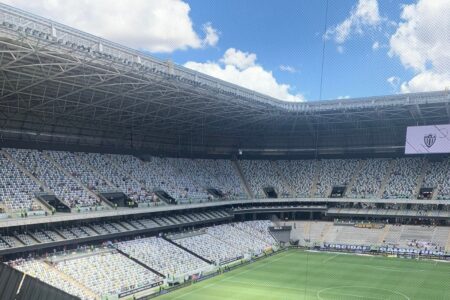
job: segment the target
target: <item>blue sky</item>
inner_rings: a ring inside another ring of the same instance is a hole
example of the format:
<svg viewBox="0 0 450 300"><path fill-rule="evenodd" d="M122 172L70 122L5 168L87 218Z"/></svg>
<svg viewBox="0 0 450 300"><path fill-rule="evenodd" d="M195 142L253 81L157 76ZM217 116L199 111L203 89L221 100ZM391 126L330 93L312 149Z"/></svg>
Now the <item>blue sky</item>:
<svg viewBox="0 0 450 300"><path fill-rule="evenodd" d="M327 30L324 36L326 0L234 0L218 1L190 0L51 0L5 0L9 4L146 52L159 58L172 60L176 63L258 91L282 100L295 101L312 101L320 99L320 85L323 44L325 40L322 99L335 99L341 97L361 97L400 93L442 90L450 86L450 0L329 0Z"/></svg>
<svg viewBox="0 0 450 300"><path fill-rule="evenodd" d="M309 100L319 99L320 80L326 1L280 1L275 5L275 1L265 0L248 0L244 2L237 0L215 1L190 0L191 16L196 25L211 21L220 32L220 40L215 47L200 50L176 51L169 55L160 54L156 56L173 59L177 63L181 64L191 60L196 61L219 60L225 50L232 47L247 52L256 53L258 62L266 69L271 70L279 82L288 83L294 91L299 92ZM375 42L386 46L389 41L385 33L391 33L396 29L389 26L383 30L372 30L362 36L355 36L343 45L343 53L337 52L337 45L331 40L326 39L322 99L329 99L345 96L355 97L388 94L395 92L386 79L392 76L407 79L409 71L405 70L397 58L389 58L386 47L374 51L372 47ZM342 1L330 1L327 22L329 27L346 19L356 1L346 0ZM397 1L384 1L379 14L398 23L402 5ZM293 73L280 70L279 65L290 66L298 70Z"/></svg>

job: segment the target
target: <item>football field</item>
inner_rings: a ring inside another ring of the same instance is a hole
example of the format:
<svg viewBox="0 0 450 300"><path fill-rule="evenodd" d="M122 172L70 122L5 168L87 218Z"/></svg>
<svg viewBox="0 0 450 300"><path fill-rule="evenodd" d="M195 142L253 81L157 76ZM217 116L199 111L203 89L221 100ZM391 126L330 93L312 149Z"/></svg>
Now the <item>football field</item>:
<svg viewBox="0 0 450 300"><path fill-rule="evenodd" d="M157 298L163 300L220 300L224 299L243 300L271 299L284 300L314 299L319 300L360 300L364 299L375 300L407 300L411 299L438 300L450 299L450 263L379 257L349 255L343 254L305 252L298 250L290 250L232 271L178 290Z"/></svg>

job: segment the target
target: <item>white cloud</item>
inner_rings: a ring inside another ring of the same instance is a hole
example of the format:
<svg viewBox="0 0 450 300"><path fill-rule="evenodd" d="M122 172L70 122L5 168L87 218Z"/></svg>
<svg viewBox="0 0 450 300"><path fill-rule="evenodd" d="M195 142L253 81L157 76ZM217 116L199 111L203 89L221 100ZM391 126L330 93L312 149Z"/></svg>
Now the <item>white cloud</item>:
<svg viewBox="0 0 450 300"><path fill-rule="evenodd" d="M378 50L380 47L380 45L378 41L375 41L372 46L373 51L374 50Z"/></svg>
<svg viewBox="0 0 450 300"><path fill-rule="evenodd" d="M364 33L364 27L375 27L379 25L382 20L379 14L378 4L377 0L359 0L356 6L352 8L349 17L342 22L331 28L326 31L325 38L333 38L337 44L341 44L347 41L350 37L352 33L357 33L361 35Z"/></svg>
<svg viewBox="0 0 450 300"><path fill-rule="evenodd" d="M337 99L349 99L350 97L350 95L347 95L343 96L338 96Z"/></svg>
<svg viewBox="0 0 450 300"><path fill-rule="evenodd" d="M282 71L292 73L297 73L298 71L294 67L287 65L280 65L279 68Z"/></svg>
<svg viewBox="0 0 450 300"><path fill-rule="evenodd" d="M448 72L443 74L438 73L431 71L426 71L420 73L407 82L403 82L400 88L401 92L405 93L416 92L437 91L446 89L450 89L450 76Z"/></svg>
<svg viewBox="0 0 450 300"><path fill-rule="evenodd" d="M248 68L254 66L257 58L256 54L252 53L244 52L237 50L233 48L229 48L224 54L220 61L221 62L226 65L231 65L236 67L241 70L247 69Z"/></svg>
<svg viewBox="0 0 450 300"><path fill-rule="evenodd" d="M205 38L203 40L203 45L206 46L215 46L217 43L219 39L219 33L216 29L212 27L211 23L207 23L203 25L203 30L205 34Z"/></svg>
<svg viewBox="0 0 450 300"><path fill-rule="evenodd" d="M266 70L256 62L257 57L255 53L244 52L231 48L226 51L221 59L216 62L208 62L202 63L190 61L184 64L185 67L198 71L223 80L273 97L281 100L290 101L304 101L304 97L300 94L295 94L291 93L291 86L288 84L278 83L272 72Z"/></svg>
<svg viewBox="0 0 450 300"><path fill-rule="evenodd" d="M194 31L192 20L189 15L190 6L181 0L98 0L94 1L84 0L5 0L6 3L82 30L135 48L143 49L153 52L171 52L178 49L197 48L216 45L218 40L218 32L209 23L203 24L204 38Z"/></svg>
<svg viewBox="0 0 450 300"><path fill-rule="evenodd" d="M392 77L387 78L387 80L386 80L394 90L395 91L397 90L400 83L400 78L395 76L390 76Z"/></svg>
<svg viewBox="0 0 450 300"><path fill-rule="evenodd" d="M404 5L401 16L402 22L399 23L395 33L390 38L390 48L389 55L392 57L398 57L405 68L413 70L416 74L412 79L401 84L401 92L414 92L438 90L442 90L450 87L450 24L448 13L450 10L450 0L419 0L416 4Z"/></svg>

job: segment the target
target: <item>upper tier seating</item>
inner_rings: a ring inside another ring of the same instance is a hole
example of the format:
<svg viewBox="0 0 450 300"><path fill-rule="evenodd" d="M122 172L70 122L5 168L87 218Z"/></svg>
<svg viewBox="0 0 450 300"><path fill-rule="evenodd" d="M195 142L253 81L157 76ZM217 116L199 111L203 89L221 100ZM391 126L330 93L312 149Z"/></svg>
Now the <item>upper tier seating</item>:
<svg viewBox="0 0 450 300"><path fill-rule="evenodd" d="M180 168L171 164L174 159L168 158L160 158L154 157L149 161L144 162L135 157L119 155L110 155L109 157L121 166L129 174L141 180L145 186L152 190L155 189L161 189L165 191L170 195L176 199L207 199L205 188L195 184L188 174L190 166L186 165Z"/></svg>
<svg viewBox="0 0 450 300"><path fill-rule="evenodd" d="M429 188L433 188L437 199L443 199L450 200L450 160L443 160L445 161L434 162L430 162L427 169L426 175L423 180L422 187Z"/></svg>
<svg viewBox="0 0 450 300"><path fill-rule="evenodd" d="M221 190L227 199L241 199L247 197L241 183L238 175L233 167L232 162L227 160L196 159L198 160L194 160L198 174L194 180L201 183L206 187L216 188Z"/></svg>
<svg viewBox="0 0 450 300"><path fill-rule="evenodd" d="M317 183L317 187L315 195L317 197L329 197L334 186L346 186L349 184L360 161L359 160L345 159L347 160L337 159L318 160L319 168L319 174Z"/></svg>
<svg viewBox="0 0 450 300"><path fill-rule="evenodd" d="M263 189L269 187L274 188L278 195L278 197L285 197L290 195L290 191L283 178L271 161L265 160L242 160L238 162L241 164L243 175L247 180L253 193L256 198L265 198L266 196Z"/></svg>
<svg viewBox="0 0 450 300"><path fill-rule="evenodd" d="M346 195L352 198L377 198L379 192L383 181L386 176L390 166L391 160L385 159L368 159L363 161L363 165L354 182L351 188L351 191Z"/></svg>
<svg viewBox="0 0 450 300"><path fill-rule="evenodd" d="M47 158L43 152L35 150L17 149L5 149L10 155L24 167L34 176L38 179L60 199L67 202L71 207L80 206L90 206L99 205L100 203L99 199L90 193L71 177L65 174Z"/></svg>
<svg viewBox="0 0 450 300"><path fill-rule="evenodd" d="M7 153L0 153L0 207L5 216L11 212L39 210L43 215L43 209L35 198L35 193L44 191L53 193L71 207L88 207L99 206L103 204L95 192L121 191L139 203L159 202L153 191L160 189L164 190L181 203L211 200L217 196L208 194L208 189L217 189L223 192L225 199L241 199L246 197L246 193L238 173L230 160L171 158L149 157L149 161L144 161L134 156L128 155L89 153L76 153L61 151L43 151L7 148L2 150ZM300 160L242 160L238 162L250 189L256 198L266 198L264 188L273 186L279 197L329 197L333 186L347 185L345 197L354 198L376 198L380 196L391 199L400 198L414 199L419 187L433 188L433 199L450 199L450 160L427 162L422 156L392 159L366 159L362 160L346 159Z"/></svg>
<svg viewBox="0 0 450 300"><path fill-rule="evenodd" d="M304 198L309 197L310 195L315 175L317 171L317 161L313 160L280 160L278 161L274 161L273 163L284 176L285 182L291 189L294 194L292 196Z"/></svg>
<svg viewBox="0 0 450 300"><path fill-rule="evenodd" d="M146 202L152 202L152 191L143 186L139 181L134 178L125 170L119 167L111 161L108 155L96 153L79 153L80 157L95 169L114 185L116 189L120 190L134 200L141 203ZM120 155L128 162L132 160L132 156Z"/></svg>
<svg viewBox="0 0 450 300"><path fill-rule="evenodd" d="M40 189L39 185L29 177L13 163L0 152L0 202L3 202L10 211L18 211L23 209L28 210L34 210L38 208L33 200L34 198L34 193L39 191Z"/></svg>
<svg viewBox="0 0 450 300"><path fill-rule="evenodd" d="M70 152L56 151L44 151L44 152L63 167L69 173L76 178L91 190L102 192L105 191L110 191L113 187L110 186L100 175L96 173L85 163L75 154Z"/></svg>
<svg viewBox="0 0 450 300"><path fill-rule="evenodd" d="M414 193L418 183L418 179L421 173L421 168L423 165L423 158L402 158L400 159L395 159L395 164L391 173L384 192L384 198L412 198L415 196Z"/></svg>
<svg viewBox="0 0 450 300"><path fill-rule="evenodd" d="M177 200L206 200L208 196L206 188L215 188L220 190L229 198L240 198L245 195L240 184L239 179L232 166L231 161L223 160L215 160L171 158L165 158L153 157L148 161L142 161L135 157L127 155L108 155L108 157L128 173L135 178L139 178L140 182L149 189L160 189L164 190Z"/></svg>

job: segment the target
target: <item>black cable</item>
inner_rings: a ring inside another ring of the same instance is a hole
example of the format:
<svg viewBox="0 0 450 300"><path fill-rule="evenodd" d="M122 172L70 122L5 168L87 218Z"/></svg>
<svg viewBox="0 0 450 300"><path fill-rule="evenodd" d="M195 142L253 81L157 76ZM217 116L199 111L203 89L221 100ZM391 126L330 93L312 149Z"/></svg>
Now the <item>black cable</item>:
<svg viewBox="0 0 450 300"><path fill-rule="evenodd" d="M322 54L321 68L320 85L319 96L319 100L322 100L322 96L323 80L323 75L325 56L325 52L326 40L325 36L327 31L327 27L328 9L328 0L326 0L325 17L324 28L324 32L322 36L323 41Z"/></svg>

